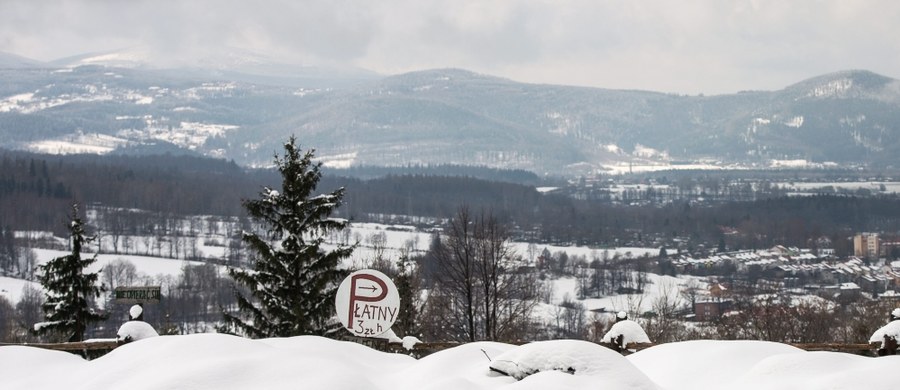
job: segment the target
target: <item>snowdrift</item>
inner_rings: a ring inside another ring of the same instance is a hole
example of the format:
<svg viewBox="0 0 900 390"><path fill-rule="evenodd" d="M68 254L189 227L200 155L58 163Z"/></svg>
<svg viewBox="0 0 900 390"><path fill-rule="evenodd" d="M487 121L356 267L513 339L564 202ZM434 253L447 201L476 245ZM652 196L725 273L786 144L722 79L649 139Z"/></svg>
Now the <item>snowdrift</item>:
<svg viewBox="0 0 900 390"><path fill-rule="evenodd" d="M275 339L252 340L221 334L197 334L184 336L158 336L129 343L96 360L87 361L68 353L21 346L0 347L0 382L4 390L81 389L185 389L208 390L246 389L365 389L369 390L548 389L580 389L593 388L616 389L823 389L895 388L900 356L872 358L829 352L807 352L782 344L748 341L695 341L660 345L623 357L586 342L566 340L535 343L519 346L488 342L471 343L439 352L419 360L400 354L383 353L358 344L310 336ZM549 367L547 371L537 370L520 380L491 371L493 361L508 360L534 368ZM553 369L562 361L580 365L574 375Z"/></svg>

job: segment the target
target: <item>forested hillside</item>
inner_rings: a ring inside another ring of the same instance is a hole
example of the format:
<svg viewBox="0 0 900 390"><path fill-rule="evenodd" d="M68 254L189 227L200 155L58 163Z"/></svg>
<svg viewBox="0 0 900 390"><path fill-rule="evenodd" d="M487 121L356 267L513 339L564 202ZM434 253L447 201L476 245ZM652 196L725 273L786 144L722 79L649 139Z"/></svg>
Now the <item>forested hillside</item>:
<svg viewBox="0 0 900 390"><path fill-rule="evenodd" d="M710 199L734 191L756 191L741 202L724 200L701 203L690 197L653 204L648 202L661 194L650 187L627 194L632 202L617 202L605 197L579 199L564 192L540 193L534 186L462 176L391 174L364 179L335 176L334 171L322 179L317 190L323 192L346 186L344 205L336 213L353 221L424 223L450 217L464 204L473 210L487 210L512 229L513 236L530 241L606 246L662 246L683 245L685 250L699 247L762 248L777 244L806 246L810 240L827 237L835 241L836 250L847 250L838 244L857 231L900 231L900 201L895 195L847 194L789 197L764 185L754 190L745 183L734 189L725 182L700 185L693 181L683 185ZM0 225L5 231L42 230L63 234L65 215L74 200L87 205L87 209L102 207L105 214L116 212L129 215L129 230L153 230L160 220L202 215L237 217L243 215L241 200L255 196L264 185L277 186L278 179L272 170L242 168L231 162L191 156L52 156L3 151L0 155ZM689 193L686 189L673 187L668 191ZM510 172L493 172L498 178Z"/></svg>
<svg viewBox="0 0 900 390"><path fill-rule="evenodd" d="M323 88L317 83L296 85L277 79L244 78L232 73L185 72L119 68L88 65L62 69L30 68L0 69L0 147L40 152L103 153L114 151L133 154L147 144L234 160L243 165L268 165L270 154L291 134L319 151L318 157L336 166L367 165L396 167L412 164L447 164L512 168L571 177L630 164L661 166L687 163L709 165L776 166L781 161L803 161L811 166L897 167L896 150L900 81L866 71L843 71L820 76L774 91L756 91L714 96L691 96L641 91L530 84L454 69L427 70L380 78L363 77L341 87Z"/></svg>
<svg viewBox="0 0 900 390"><path fill-rule="evenodd" d="M197 157L164 155L139 157L78 155L74 156L37 155L17 152L2 152L0 159L0 222L17 230L57 230L64 227L66 209L74 200L89 205L99 205L178 215L238 215L240 211L240 198L254 193L271 174L266 171L251 172L224 161Z"/></svg>

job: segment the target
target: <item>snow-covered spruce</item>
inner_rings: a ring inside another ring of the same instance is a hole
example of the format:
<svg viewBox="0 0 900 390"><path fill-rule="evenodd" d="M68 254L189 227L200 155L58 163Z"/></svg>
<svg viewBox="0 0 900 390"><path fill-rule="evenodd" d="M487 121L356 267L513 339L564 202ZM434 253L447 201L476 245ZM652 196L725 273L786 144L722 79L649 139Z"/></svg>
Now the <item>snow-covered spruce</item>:
<svg viewBox="0 0 900 390"><path fill-rule="evenodd" d="M261 191L259 200L247 200L243 204L250 216L265 226L267 235L244 232L243 239L255 254L253 270L230 268L229 273L236 282L247 287L252 296L237 295L237 302L240 313L223 313L227 323L220 331L233 332L255 338L291 336L309 334L325 335L329 330L334 311L334 294L345 273L339 266L351 254L354 247L339 245L336 249L325 250L325 235L346 228L349 222L329 218L339 205L344 192L343 187L327 194L313 195L321 177L320 164L313 163L313 151L301 152L292 136L284 146L284 156L275 156L275 164L283 179L281 191L266 187Z"/></svg>
<svg viewBox="0 0 900 390"><path fill-rule="evenodd" d="M91 242L94 238L86 235L77 203L72 206L71 220L69 225L71 253L53 259L39 267L39 280L45 291L45 301L42 307L46 321L35 324L33 329L39 334L55 333L67 338L68 342L82 341L88 324L104 320L106 316L94 310L90 300L98 298L105 288L97 285L99 273L85 272L96 260L96 255L90 258L82 258L81 253L83 247Z"/></svg>

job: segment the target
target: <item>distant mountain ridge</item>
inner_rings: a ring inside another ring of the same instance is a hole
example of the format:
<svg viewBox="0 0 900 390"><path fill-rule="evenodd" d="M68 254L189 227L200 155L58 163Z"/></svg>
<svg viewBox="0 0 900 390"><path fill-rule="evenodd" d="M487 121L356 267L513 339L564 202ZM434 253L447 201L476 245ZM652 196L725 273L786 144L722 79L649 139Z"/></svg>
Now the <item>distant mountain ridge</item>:
<svg viewBox="0 0 900 390"><path fill-rule="evenodd" d="M354 82L372 80L382 77L373 72L353 67L322 67L289 62L283 62L253 51L231 47L194 51L180 55L165 54L161 49L148 46L135 46L122 49L103 52L81 54L50 61L48 65L59 68L73 68L81 66L99 66L109 68L118 68L137 69L168 72L188 72L194 74L202 74L238 81L294 84L297 79L308 82L323 81L341 84L340 80L349 80Z"/></svg>
<svg viewBox="0 0 900 390"><path fill-rule="evenodd" d="M796 164L804 166L900 166L900 110L900 81L863 70L842 71L807 79L777 91L752 91L716 96L687 96L654 92L528 84L457 69L436 69L385 77L328 70L306 72L302 76L261 59L252 65L257 71L194 68L189 71L114 66L122 57L111 56L101 61L97 55L67 59L69 65L0 67L0 146L50 152L144 150L140 144L161 144L251 165L266 165L288 135L295 134L305 147L313 147L328 167L448 164L479 165L565 175L619 171L636 167L655 168L734 165L762 167Z"/></svg>
<svg viewBox="0 0 900 390"><path fill-rule="evenodd" d="M43 64L39 61L35 60L13 54L0 51L0 69L32 68L40 66Z"/></svg>

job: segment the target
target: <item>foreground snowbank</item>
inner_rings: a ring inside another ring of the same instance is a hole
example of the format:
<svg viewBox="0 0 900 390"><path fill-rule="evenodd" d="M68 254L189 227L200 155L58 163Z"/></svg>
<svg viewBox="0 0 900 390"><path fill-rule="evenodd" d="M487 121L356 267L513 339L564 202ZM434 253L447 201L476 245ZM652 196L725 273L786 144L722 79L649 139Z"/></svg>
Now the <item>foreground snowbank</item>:
<svg viewBox="0 0 900 390"><path fill-rule="evenodd" d="M654 390L658 388L650 379L618 353L610 349L591 342L578 340L555 340L536 342L513 348L494 358L490 366L492 370L519 379L525 379L543 374L544 378L558 378L574 384L580 381L592 388L613 389L624 388L636 390L643 389ZM570 374L578 378L559 377L560 373ZM526 383L532 383L533 378ZM549 379L537 380L541 382Z"/></svg>
<svg viewBox="0 0 900 390"><path fill-rule="evenodd" d="M757 364L769 357L787 354L800 354L805 356L807 352L785 344L759 341L727 341L698 340L664 344L649 348L628 356L627 359L646 374L649 378L671 390L690 389L716 389L727 388L726 384L732 383L735 379L749 371Z"/></svg>
<svg viewBox="0 0 900 390"><path fill-rule="evenodd" d="M636 353L626 358L593 350L593 346L570 341L548 342L539 348L486 342L473 343L439 352L419 360L404 355L383 353L357 344L307 336L279 339L253 340L218 334L198 334L185 336L159 336L127 344L96 360L86 361L67 353L20 346L0 347L0 378L3 390L80 389L187 389L208 390L245 389L365 389L369 390L544 389L627 388L698 389L822 389L895 388L895 369L900 366L900 356L868 358L839 353L806 352L781 344L745 341L696 341L661 345ZM582 375L551 371L539 372L519 380L490 371L490 357L496 358L508 352L524 363L539 366L554 358L553 349L574 352L570 357L597 356L588 360L602 363L604 367L585 368Z"/></svg>

